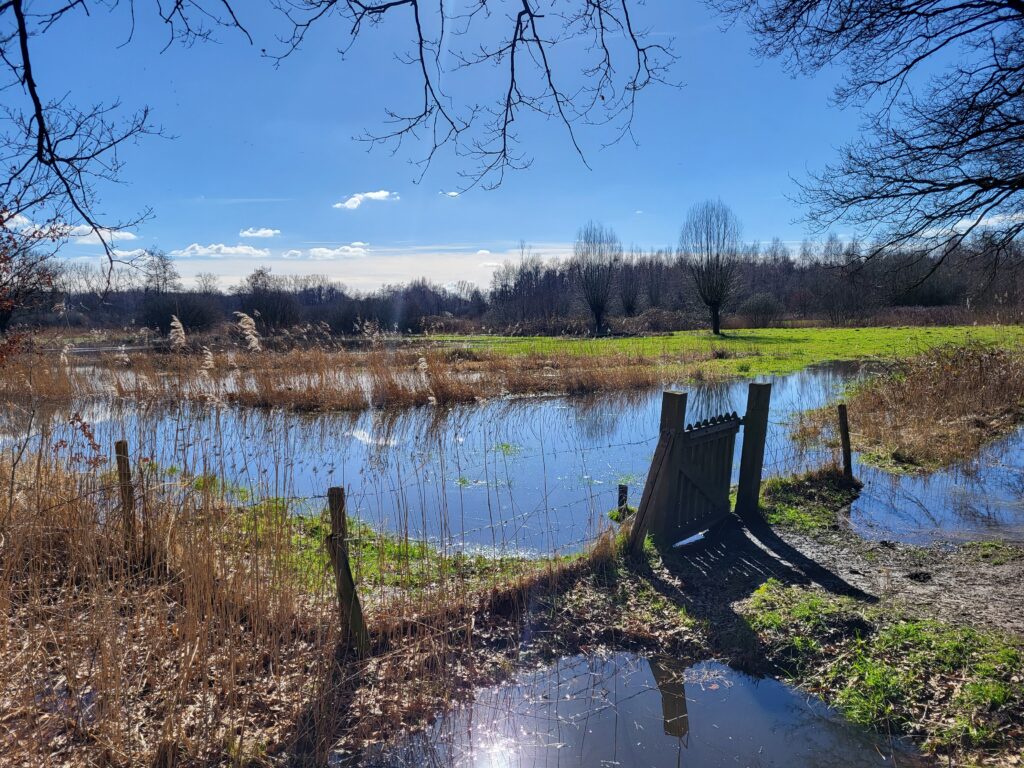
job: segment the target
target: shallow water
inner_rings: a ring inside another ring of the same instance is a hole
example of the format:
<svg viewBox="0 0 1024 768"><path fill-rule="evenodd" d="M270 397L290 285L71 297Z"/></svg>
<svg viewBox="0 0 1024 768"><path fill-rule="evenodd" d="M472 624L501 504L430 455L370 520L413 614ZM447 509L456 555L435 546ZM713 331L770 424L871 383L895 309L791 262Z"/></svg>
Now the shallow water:
<svg viewBox="0 0 1024 768"><path fill-rule="evenodd" d="M195 473L214 473L258 494L292 499L297 511L319 508L329 485L346 485L350 512L377 526L461 548L545 553L575 551L608 524L607 512L615 506L617 483L630 485L630 503L637 504L657 439L661 397L658 391L622 396L502 400L447 409L428 407L396 412L307 415L191 405L172 408L103 402L79 405L80 414L91 426L105 455L116 440L126 436L134 454L153 458L160 466ZM1024 539L1024 432L988 447L972 465L919 477L897 476L867 467L856 467L867 487L849 514L851 527L869 537L915 542L985 538ZM774 378L764 474L791 474L832 459L831 452L802 449L790 439L788 426L794 413L828 403L859 370L854 365L829 365ZM745 409L748 381L689 386L688 421ZM68 439L73 450L90 451L61 414L47 422L37 417L33 428L52 430L45 440ZM25 426L8 424L8 440ZM738 476L739 440L732 481Z"/></svg>
<svg viewBox="0 0 1024 768"><path fill-rule="evenodd" d="M575 656L535 671L520 674L512 682L478 691L471 702L445 713L430 728L351 761L367 766L673 766L785 766L793 768L827 766L906 766L927 764L910 749L850 724L818 700L771 679L757 679L710 660L690 666L665 658L647 658L620 652L607 657ZM334 755L334 764L346 764L346 756Z"/></svg>

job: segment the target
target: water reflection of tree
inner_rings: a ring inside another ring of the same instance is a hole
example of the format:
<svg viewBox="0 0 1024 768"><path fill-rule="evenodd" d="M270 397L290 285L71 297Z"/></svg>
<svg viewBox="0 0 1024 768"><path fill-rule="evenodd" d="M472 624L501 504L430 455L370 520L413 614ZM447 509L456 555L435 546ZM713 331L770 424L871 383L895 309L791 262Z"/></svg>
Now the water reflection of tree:
<svg viewBox="0 0 1024 768"><path fill-rule="evenodd" d="M567 398L564 402L572 416L581 436L590 441L608 440L618 433L623 418L643 408L644 404L651 399L651 393L647 391L632 391L634 392L606 393L576 398Z"/></svg>
<svg viewBox="0 0 1024 768"><path fill-rule="evenodd" d="M686 419L689 424L719 415L742 410L739 403L741 389L745 392L747 387L745 383L730 382L701 382L688 386L687 414Z"/></svg>

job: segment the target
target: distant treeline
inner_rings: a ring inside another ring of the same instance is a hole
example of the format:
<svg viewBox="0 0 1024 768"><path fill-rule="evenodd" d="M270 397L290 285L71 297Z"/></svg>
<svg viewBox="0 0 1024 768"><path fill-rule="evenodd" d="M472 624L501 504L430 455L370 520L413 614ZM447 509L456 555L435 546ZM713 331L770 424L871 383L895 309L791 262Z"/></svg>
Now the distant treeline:
<svg viewBox="0 0 1024 768"><path fill-rule="evenodd" d="M139 268L121 270L108 289L103 273L81 267L67 268L54 287L53 299L15 318L21 324L97 327L151 327L167 332L173 314L191 332L211 329L241 311L251 315L265 333L306 323L325 324L336 334L357 334L369 323L381 329L414 333L429 331L483 331L526 334L575 333L638 333L709 327L708 308L701 295L692 262L675 250L630 250L578 247L573 258L550 260L524 246L519 258L498 267L488 288L464 282L445 287L421 279L360 294L322 275L277 276L264 266L256 269L238 285L224 291L213 274L200 275L196 287L184 290L172 259L153 252ZM1021 250L989 252L982 237L940 257L900 252L871 253L865 246L833 237L822 243L806 242L794 250L776 239L766 246L745 246L732 260L731 287L721 309L723 327L758 327L789 324L955 323L981 319L1015 323L1021 318Z"/></svg>

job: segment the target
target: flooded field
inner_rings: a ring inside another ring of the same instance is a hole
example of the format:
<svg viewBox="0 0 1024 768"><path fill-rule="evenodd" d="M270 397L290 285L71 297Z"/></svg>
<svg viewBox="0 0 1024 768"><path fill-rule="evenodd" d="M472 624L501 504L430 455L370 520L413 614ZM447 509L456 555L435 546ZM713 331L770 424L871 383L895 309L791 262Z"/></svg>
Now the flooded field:
<svg viewBox="0 0 1024 768"><path fill-rule="evenodd" d="M607 657L575 656L518 676L509 684L479 691L473 702L452 710L425 731L405 738L398 744L359 758L360 764L384 766L667 766L671 765L824 767L838 765L854 767L926 765L925 760L904 746L851 725L818 700L771 679L757 679L714 661L688 666L667 658L647 658L622 652ZM347 765L344 755L335 755L336 764Z"/></svg>
<svg viewBox="0 0 1024 768"><path fill-rule="evenodd" d="M295 511L321 506L328 485L346 485L351 513L379 528L442 542L445 546L495 552L563 553L578 550L608 523L607 512L615 506L617 484L629 484L631 504L637 504L656 441L661 397L658 391L619 396L498 400L452 408L422 407L396 412L373 410L357 414L305 415L275 411L189 405L173 408L101 402L81 403L79 413L103 451L124 435L134 453L151 458L164 473L220 476L258 497L289 498ZM864 536L915 543L993 538L1024 541L1024 434L1019 432L988 447L970 464L922 476L896 475L860 464L856 471L866 488L851 510L849 525ZM774 378L764 475L788 475L833 459L831 452L804 448L792 442L789 428L793 414L828 403L859 371L854 365L829 365ZM747 381L689 386L688 422L746 408ZM33 421L34 433L50 432L49 441L83 442L80 427L69 426L67 413ZM25 431L14 419L7 427L9 440Z"/></svg>

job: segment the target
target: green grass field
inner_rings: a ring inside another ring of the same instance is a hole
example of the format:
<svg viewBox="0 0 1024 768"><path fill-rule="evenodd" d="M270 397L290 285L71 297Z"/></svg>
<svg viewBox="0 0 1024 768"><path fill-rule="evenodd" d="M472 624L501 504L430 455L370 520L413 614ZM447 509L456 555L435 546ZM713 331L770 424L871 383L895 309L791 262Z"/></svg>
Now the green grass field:
<svg viewBox="0 0 1024 768"><path fill-rule="evenodd" d="M904 357L937 345L962 342L968 339L981 342L1014 345L1024 342L1024 326L956 326L949 327L791 328L734 330L717 337L706 331L684 331L655 336L583 339L567 337L437 336L435 340L515 355L533 354L546 355L590 355L623 354L664 359L668 362L684 359L688 354L718 352L723 358L707 361L708 368L721 373L752 376L791 373L812 364L840 360Z"/></svg>

